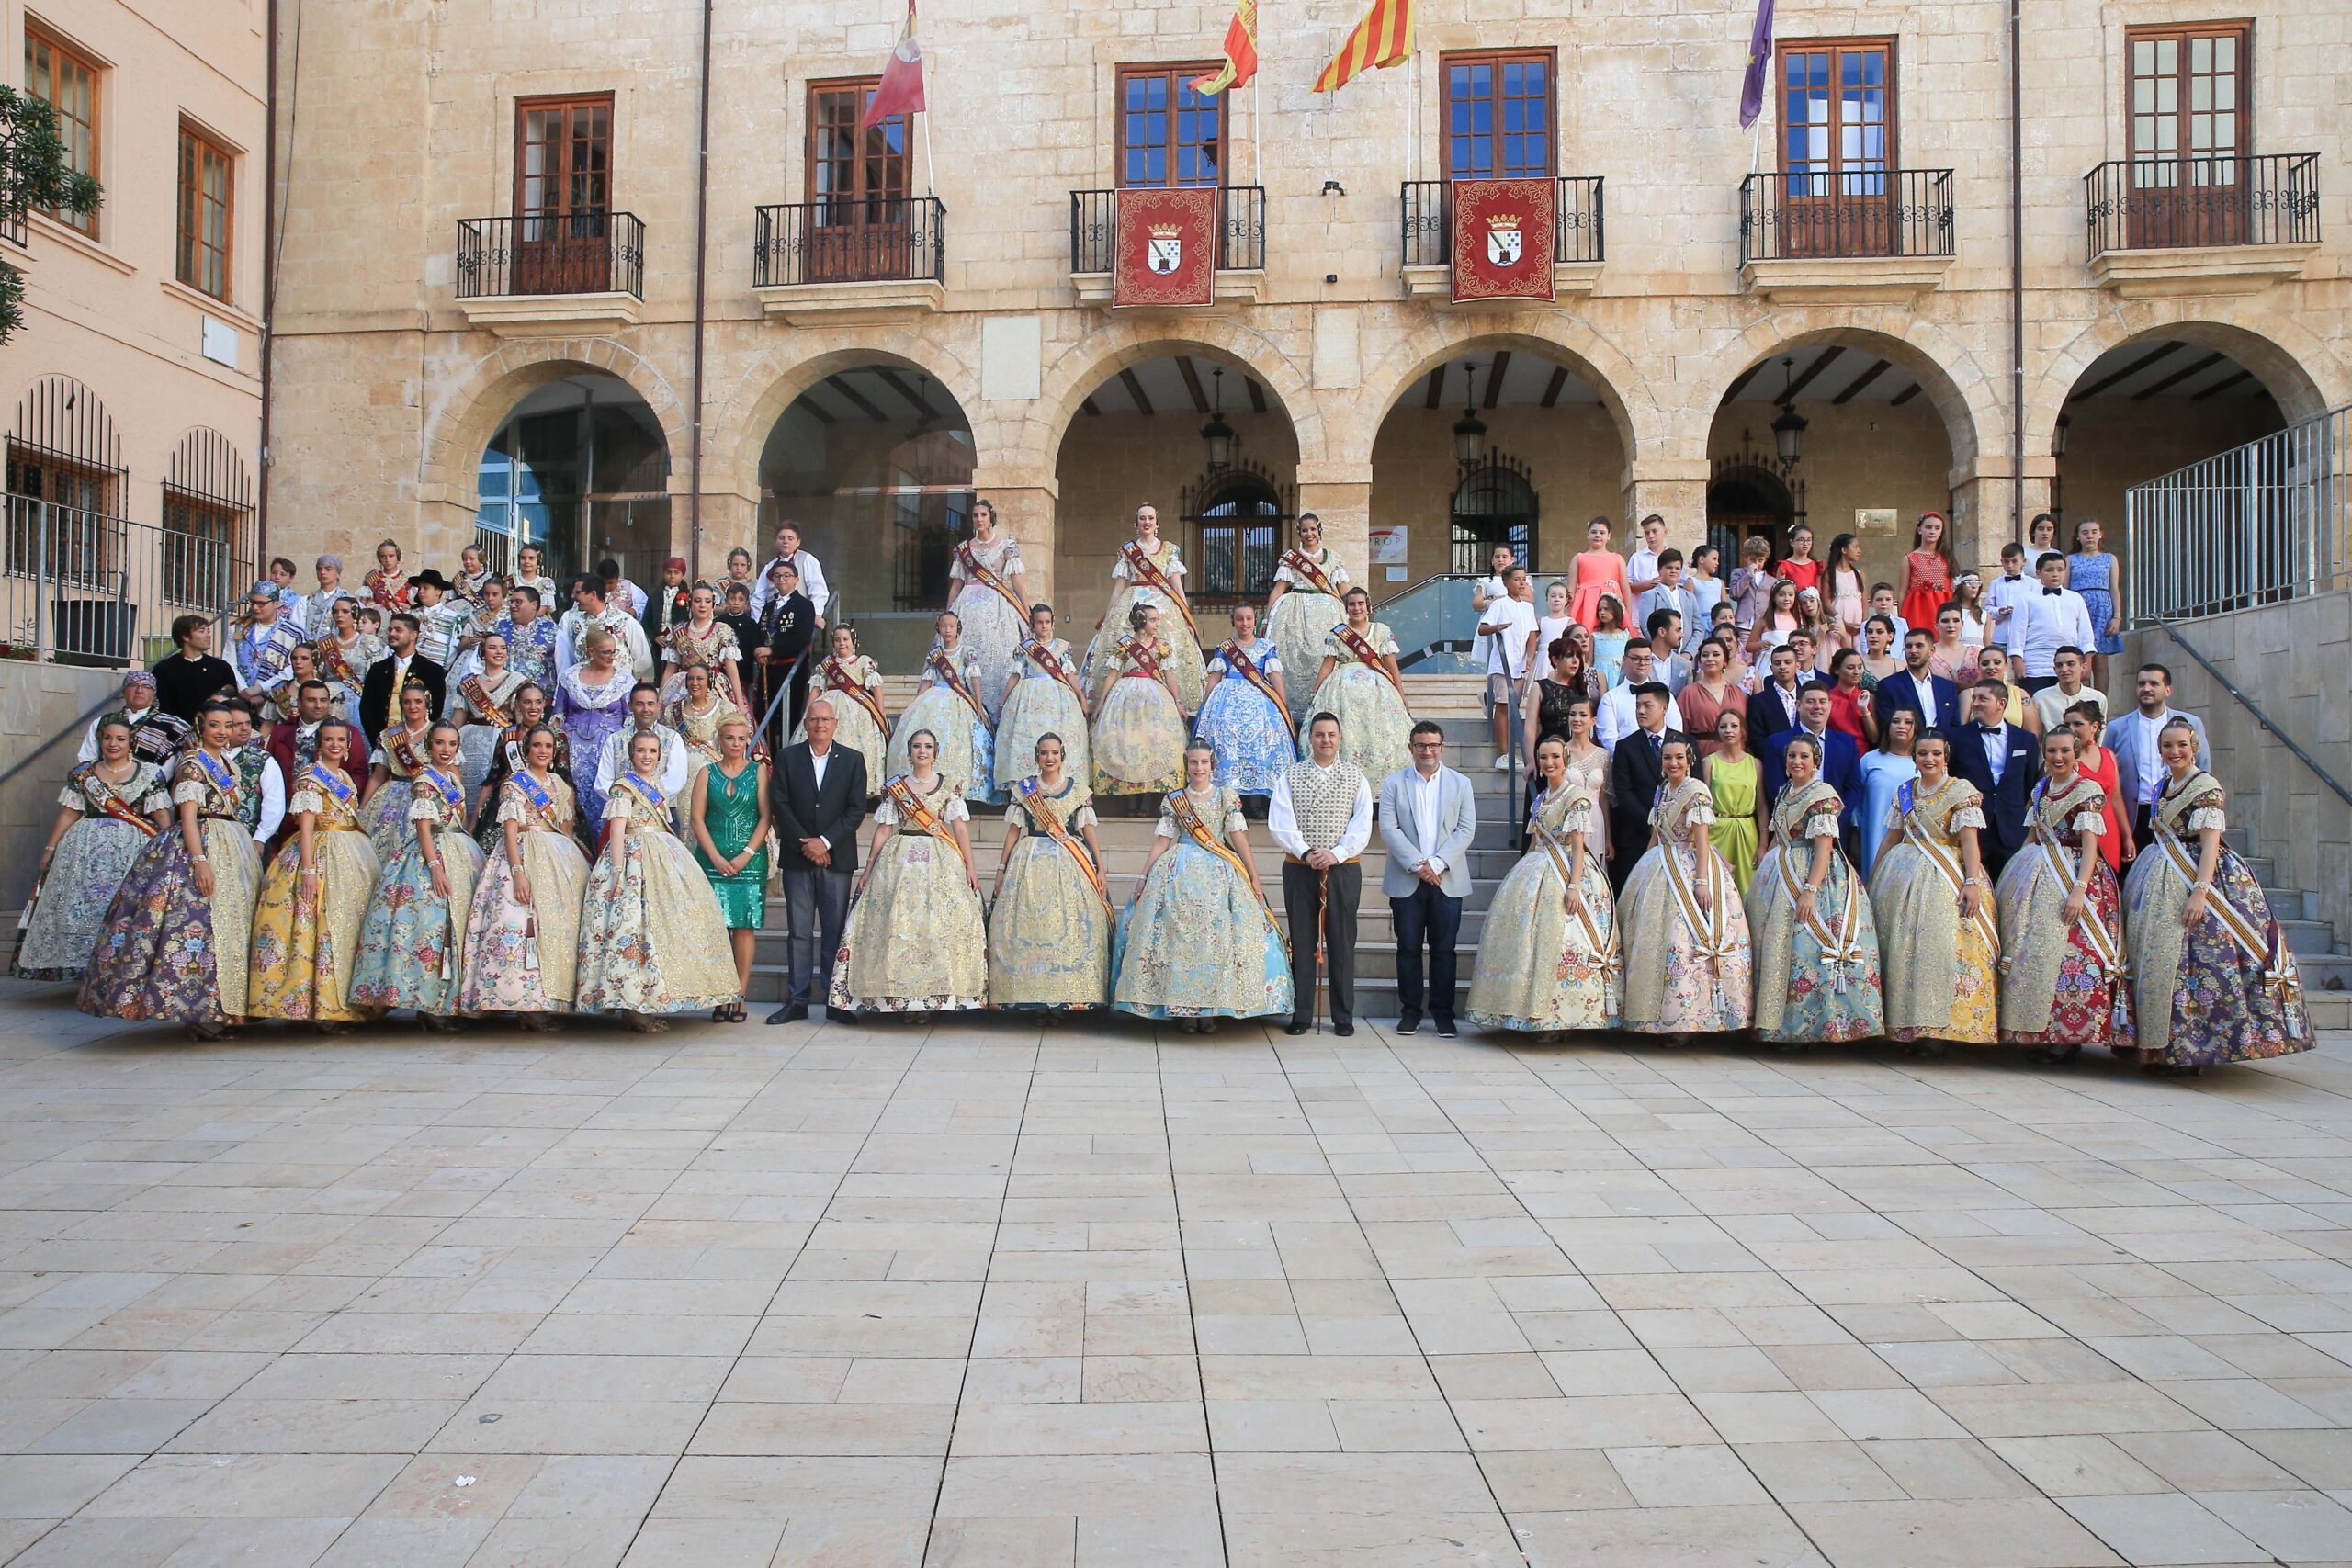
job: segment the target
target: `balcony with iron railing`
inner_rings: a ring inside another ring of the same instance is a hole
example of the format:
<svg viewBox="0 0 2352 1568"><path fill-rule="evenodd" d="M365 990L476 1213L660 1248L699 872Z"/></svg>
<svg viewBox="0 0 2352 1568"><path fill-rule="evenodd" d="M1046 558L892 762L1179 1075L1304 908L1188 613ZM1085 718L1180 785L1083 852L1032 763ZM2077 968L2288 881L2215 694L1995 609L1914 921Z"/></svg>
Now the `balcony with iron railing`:
<svg viewBox="0 0 2352 1568"><path fill-rule="evenodd" d="M1761 296L1861 302L1915 298L1939 284L1956 254L1952 169L1848 169L1757 172L1743 179L1739 192L1740 271L1750 290Z"/></svg>
<svg viewBox="0 0 2352 1568"><path fill-rule="evenodd" d="M2299 274L2320 240L2317 153L2177 157L2103 162L2085 176L2087 256L2095 281L2126 298L2190 293L2247 293Z"/></svg>
<svg viewBox="0 0 2352 1568"><path fill-rule="evenodd" d="M645 243L643 221L628 211L594 210L463 220L458 221L455 272L456 299L469 321L506 335L635 324L642 310Z"/></svg>
<svg viewBox="0 0 2352 1568"><path fill-rule="evenodd" d="M1402 181L1399 197L1400 272L1409 296L1442 304L1449 303L1452 254L1452 182L1444 180ZM1602 176L1557 176L1554 231L1555 288L1557 294L1589 294L1596 285L1604 257L1604 198Z"/></svg>
<svg viewBox="0 0 2352 1568"><path fill-rule="evenodd" d="M811 316L839 321L846 315L936 311L944 305L945 208L940 198L868 196L759 206L755 210L753 287L768 314L794 321Z"/></svg>
<svg viewBox="0 0 2352 1568"><path fill-rule="evenodd" d="M1265 265L1265 192L1263 186L1217 186L1215 299L1218 304L1256 300L1261 297ZM1069 222L1070 269L1080 304L1111 303L1118 191L1113 188L1071 191Z"/></svg>

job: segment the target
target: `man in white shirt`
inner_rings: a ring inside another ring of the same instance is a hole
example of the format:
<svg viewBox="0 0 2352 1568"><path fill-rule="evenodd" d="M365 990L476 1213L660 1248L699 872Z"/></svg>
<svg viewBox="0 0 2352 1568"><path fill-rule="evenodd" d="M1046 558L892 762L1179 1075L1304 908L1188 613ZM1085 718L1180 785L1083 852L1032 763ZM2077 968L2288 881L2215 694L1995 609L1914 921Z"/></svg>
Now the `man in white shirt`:
<svg viewBox="0 0 2352 1568"><path fill-rule="evenodd" d="M2057 649L2052 662L2057 682L2031 694L2045 735L2064 725L2067 710L2078 702L2088 701L2097 705L2104 720L2109 708L2105 694L2084 683L2084 674L2089 660L2082 649L2071 644Z"/></svg>
<svg viewBox="0 0 2352 1568"><path fill-rule="evenodd" d="M1670 693L1678 696L1691 676L1691 662L1679 651L1683 637L1683 621L1681 613L1668 606L1653 610L1641 624L1652 649L1652 679L1668 685Z"/></svg>
<svg viewBox="0 0 2352 1568"><path fill-rule="evenodd" d="M808 597L815 610L814 625L819 631L825 627L830 595L823 569L815 555L801 548L801 535L796 525L786 522L779 525L775 534L775 554L756 575L752 589L750 612L755 621L761 620L775 589L769 572L777 562L788 562L797 570L799 590Z"/></svg>
<svg viewBox="0 0 2352 1568"><path fill-rule="evenodd" d="M616 559L606 558L598 562L596 574L604 583L607 602L636 618L642 619L647 603L647 596L643 589L625 577Z"/></svg>
<svg viewBox="0 0 2352 1568"><path fill-rule="evenodd" d="M599 626L613 635L637 681L650 681L655 674L655 664L640 622L622 607L607 602L602 579L584 575L575 579L572 586L573 610L565 614L557 629L555 650L557 677L582 660L579 641L590 628Z"/></svg>
<svg viewBox="0 0 2352 1568"><path fill-rule="evenodd" d="M1312 716L1308 729L1310 760L1291 765L1276 777L1269 803L1269 835L1286 853L1282 875L1294 968L1295 1010L1285 1032L1297 1036L1310 1032L1317 1000L1317 953L1319 940L1331 996L1334 1034L1352 1035L1354 959L1362 874L1360 857L1371 834L1372 805L1368 782L1360 768L1340 757L1340 729L1335 716L1324 711Z"/></svg>
<svg viewBox="0 0 2352 1568"><path fill-rule="evenodd" d="M674 812L683 803L678 799L688 781L690 754L679 731L659 722L662 704L658 688L647 682L635 687L629 700L629 723L606 739L594 764L593 784L599 794L609 794L612 782L629 769L628 744L637 733L650 733L661 738L662 748L660 784Z"/></svg>
<svg viewBox="0 0 2352 1568"><path fill-rule="evenodd" d="M2153 804L2167 775L2157 747L2163 728L2177 718L2188 724L2197 736L2197 763L2199 768L2211 767L2211 752L2201 718L2169 707L2174 681L2167 666L2153 662L2142 665L2135 674L2135 708L2112 719L2102 739L2116 760L2120 800L2117 809L2132 813L2132 843L2143 847L2153 842L2150 817Z"/></svg>
<svg viewBox="0 0 2352 1568"><path fill-rule="evenodd" d="M1637 603L1661 580L1660 565L1668 530L1662 515L1652 513L1642 518L1637 528L1643 544L1627 558L1628 585Z"/></svg>
<svg viewBox="0 0 2352 1568"><path fill-rule="evenodd" d="M1654 680L1654 658L1652 647L1646 642L1630 642L1623 654L1620 682L1602 696L1596 711L1594 739L1598 745L1613 752L1616 743L1638 727L1635 689Z"/></svg>
<svg viewBox="0 0 2352 1568"><path fill-rule="evenodd" d="M1699 594L1685 581L1682 552L1669 547L1657 557L1655 586L1637 596L1634 624L1647 628L1655 613L1661 609L1673 611L1681 620L1675 650L1687 657L1695 655L1697 645L1703 638L1706 623L1706 608L1701 603Z"/></svg>
<svg viewBox="0 0 2352 1568"><path fill-rule="evenodd" d="M1389 900L1396 939L1400 1033L1416 1033L1424 1012L1423 943L1428 949L1428 1010L1441 1037L1453 1037L1457 985L1457 942L1464 904L1471 886L1465 854L1477 828L1475 797L1467 777L1442 765L1443 730L1440 724L1423 719L1413 727L1408 743L1414 766L1395 772L1382 784L1379 825L1387 853L1382 888Z"/></svg>
<svg viewBox="0 0 2352 1568"><path fill-rule="evenodd" d="M1538 628L1530 577L1524 566L1511 565L1503 573L1505 596L1485 605L1477 632L1486 648L1487 702L1497 754L1493 765L1496 771L1507 771L1510 765L1509 719L1512 689L1525 678L1529 638Z"/></svg>
<svg viewBox="0 0 2352 1568"><path fill-rule="evenodd" d="M2035 564L2038 585L2021 598L2010 624L2009 651L2019 662L2018 684L2031 694L2055 682L2054 659L2058 649L2064 646L2085 649L2096 647L2096 635L2086 605L2080 594L2065 587L2066 557L2055 551L2043 552Z"/></svg>
<svg viewBox="0 0 2352 1568"><path fill-rule="evenodd" d="M2001 548L2002 573L1988 587L1984 602L1987 644L2007 649L2017 607L2026 592L2035 585L2025 573L2025 552L2023 545L2012 540Z"/></svg>

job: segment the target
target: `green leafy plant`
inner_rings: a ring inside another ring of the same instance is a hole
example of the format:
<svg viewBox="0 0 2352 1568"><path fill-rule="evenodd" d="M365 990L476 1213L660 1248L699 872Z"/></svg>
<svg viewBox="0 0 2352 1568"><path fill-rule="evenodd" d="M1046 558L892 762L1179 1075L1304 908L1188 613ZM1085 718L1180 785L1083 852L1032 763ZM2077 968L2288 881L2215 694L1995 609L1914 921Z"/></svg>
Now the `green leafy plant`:
<svg viewBox="0 0 2352 1568"><path fill-rule="evenodd" d="M94 177L72 170L51 106L16 89L0 85L0 226L20 232L28 208L85 215L97 209L102 198L102 187ZM0 344L6 344L23 322L23 275L0 252Z"/></svg>

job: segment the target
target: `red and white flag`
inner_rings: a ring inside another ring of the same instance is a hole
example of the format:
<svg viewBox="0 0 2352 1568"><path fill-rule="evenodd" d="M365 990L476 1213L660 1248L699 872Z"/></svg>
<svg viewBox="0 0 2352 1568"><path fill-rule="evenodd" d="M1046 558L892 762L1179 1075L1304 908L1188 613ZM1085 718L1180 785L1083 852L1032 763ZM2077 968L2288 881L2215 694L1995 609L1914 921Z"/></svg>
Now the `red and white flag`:
<svg viewBox="0 0 2352 1568"><path fill-rule="evenodd" d="M926 107L921 47L915 33L916 12L915 0L909 0L905 27L884 68L860 120L860 130L870 130L878 123L898 115L922 112Z"/></svg>

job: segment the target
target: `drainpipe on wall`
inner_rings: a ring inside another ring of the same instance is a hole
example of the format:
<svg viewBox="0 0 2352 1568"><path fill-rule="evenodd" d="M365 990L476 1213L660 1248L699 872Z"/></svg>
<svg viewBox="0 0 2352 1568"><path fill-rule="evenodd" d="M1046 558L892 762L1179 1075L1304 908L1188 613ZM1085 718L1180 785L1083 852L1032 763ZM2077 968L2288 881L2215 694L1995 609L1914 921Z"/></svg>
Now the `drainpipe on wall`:
<svg viewBox="0 0 2352 1568"><path fill-rule="evenodd" d="M2009 0L2007 19L2009 63L2010 289L2012 377L2012 426L2011 438L2013 538L2021 544L2026 536L2025 486L2023 468L2025 402L2023 255L2022 221L2021 38L2020 0Z"/></svg>
<svg viewBox="0 0 2352 1568"><path fill-rule="evenodd" d="M271 478L270 445L273 389L274 310L277 274L275 235L278 188L277 145L277 99L278 0L268 0L266 21L266 36L265 163L266 187L264 207L262 328L260 337L260 408L257 458L261 481L256 516L255 578L266 575ZM232 592L243 592L244 585L232 585Z"/></svg>
<svg viewBox="0 0 2352 1568"><path fill-rule="evenodd" d="M692 388L690 418L689 581L699 581L702 542L703 426L706 361L707 265L710 81L714 0L703 0L698 99L697 179L695 205L695 288Z"/></svg>

